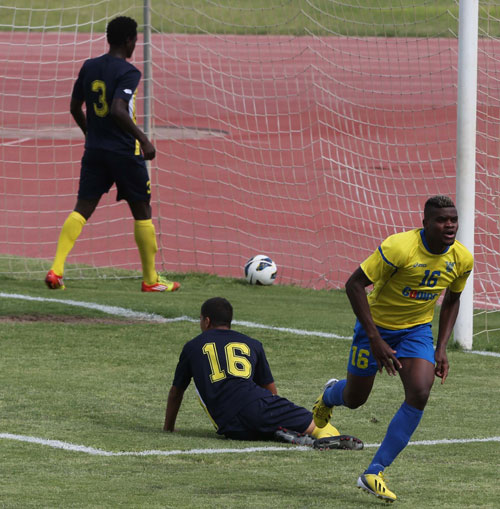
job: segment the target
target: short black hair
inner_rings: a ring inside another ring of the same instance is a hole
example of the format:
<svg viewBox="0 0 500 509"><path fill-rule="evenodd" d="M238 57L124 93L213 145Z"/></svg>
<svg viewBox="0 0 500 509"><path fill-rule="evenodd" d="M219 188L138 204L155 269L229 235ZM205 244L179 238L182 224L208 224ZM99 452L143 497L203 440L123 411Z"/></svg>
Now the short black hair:
<svg viewBox="0 0 500 509"><path fill-rule="evenodd" d="M137 36L137 22L132 18L125 16L120 16L113 19L108 23L106 31L107 40L110 45L117 46L125 44L128 40Z"/></svg>
<svg viewBox="0 0 500 509"><path fill-rule="evenodd" d="M228 300L222 297L214 297L205 301L201 307L201 316L210 318L211 325L215 327L224 326L231 326L233 315L233 310L232 306Z"/></svg>
<svg viewBox="0 0 500 509"><path fill-rule="evenodd" d="M443 195L437 195L429 198L426 202L424 208L424 217L427 217L431 209L438 208L454 208L455 206L454 202L450 197Z"/></svg>

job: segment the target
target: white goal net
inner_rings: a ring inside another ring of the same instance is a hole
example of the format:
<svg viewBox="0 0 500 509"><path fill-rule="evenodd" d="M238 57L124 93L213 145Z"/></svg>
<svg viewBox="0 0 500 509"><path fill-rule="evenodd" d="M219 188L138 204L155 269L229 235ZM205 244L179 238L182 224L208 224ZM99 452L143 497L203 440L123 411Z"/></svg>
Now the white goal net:
<svg viewBox="0 0 500 509"><path fill-rule="evenodd" d="M160 247L158 262L166 272L205 272L241 278L244 261L256 254L268 254L279 266L279 283L321 288L341 288L350 273L388 234L421 225L423 204L431 194L456 195L456 180L458 3L423 0L373 1L301 0L151 0L151 129L158 156L150 166L153 186L153 211ZM105 26L116 15L132 15L143 29L143 1L130 1L3 0L0 11L0 275L42 280L51 262L62 223L75 204L84 138L69 116L69 100L73 82L83 61L106 51ZM480 1L478 74L475 269L475 334L499 334L489 323L490 313L500 309L500 159L500 41L500 3ZM66 279L98 277L111 266L120 274L140 268L129 210L112 189L87 224L67 262ZM142 35L132 62L143 71ZM139 98L139 124L143 123L143 96Z"/></svg>

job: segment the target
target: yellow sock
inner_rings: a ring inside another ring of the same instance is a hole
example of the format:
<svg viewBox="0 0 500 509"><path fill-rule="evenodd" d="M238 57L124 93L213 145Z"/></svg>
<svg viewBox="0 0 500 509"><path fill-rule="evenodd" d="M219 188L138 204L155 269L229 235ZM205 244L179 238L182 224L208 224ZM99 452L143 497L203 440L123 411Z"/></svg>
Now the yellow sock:
<svg viewBox="0 0 500 509"><path fill-rule="evenodd" d="M322 428L315 427L311 434L315 438L321 438L334 436L338 436L341 434L340 433L334 426L329 423L324 427Z"/></svg>
<svg viewBox="0 0 500 509"><path fill-rule="evenodd" d="M72 249L86 222L86 220L82 215L77 212L73 211L69 215L64 223L59 236L56 253L51 269L59 276L63 276L65 260Z"/></svg>
<svg viewBox="0 0 500 509"><path fill-rule="evenodd" d="M155 266L155 256L158 249L156 238L155 228L151 219L147 220L135 220L134 229L134 235L136 243L138 247L141 259L143 274L143 278L146 284L152 285L158 281L158 275Z"/></svg>

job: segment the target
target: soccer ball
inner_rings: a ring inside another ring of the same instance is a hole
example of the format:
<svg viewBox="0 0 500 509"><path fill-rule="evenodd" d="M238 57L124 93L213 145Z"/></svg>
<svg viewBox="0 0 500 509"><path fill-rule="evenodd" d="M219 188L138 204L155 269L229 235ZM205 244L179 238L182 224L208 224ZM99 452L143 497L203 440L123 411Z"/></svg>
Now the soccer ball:
<svg viewBox="0 0 500 509"><path fill-rule="evenodd" d="M246 279L250 284L265 285L270 285L274 283L277 273L277 267L274 261L266 255L256 255L247 261L244 267L244 271Z"/></svg>

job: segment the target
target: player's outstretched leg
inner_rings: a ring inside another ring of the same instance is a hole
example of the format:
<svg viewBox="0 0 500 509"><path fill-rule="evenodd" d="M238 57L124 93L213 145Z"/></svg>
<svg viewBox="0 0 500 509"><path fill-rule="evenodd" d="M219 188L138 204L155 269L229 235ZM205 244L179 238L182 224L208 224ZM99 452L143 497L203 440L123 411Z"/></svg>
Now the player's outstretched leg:
<svg viewBox="0 0 500 509"><path fill-rule="evenodd" d="M359 477L357 481L357 486L367 492L374 495L379 498L384 500L388 502L393 502L397 499L396 494L389 490L386 484L383 473L382 471L377 474L364 474Z"/></svg>
<svg viewBox="0 0 500 509"><path fill-rule="evenodd" d="M327 406L324 402L323 398L325 390L331 387L336 384L339 380L332 378L326 382L323 392L316 401L314 405L312 410L313 416L314 421L317 427L321 428L325 427L330 420L332 416L333 407Z"/></svg>

